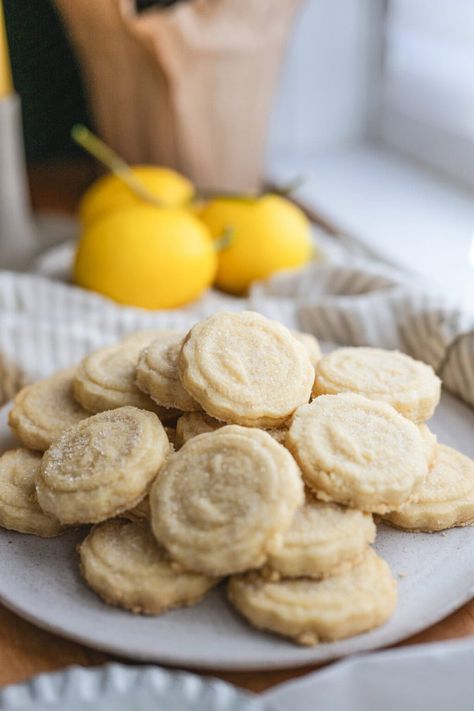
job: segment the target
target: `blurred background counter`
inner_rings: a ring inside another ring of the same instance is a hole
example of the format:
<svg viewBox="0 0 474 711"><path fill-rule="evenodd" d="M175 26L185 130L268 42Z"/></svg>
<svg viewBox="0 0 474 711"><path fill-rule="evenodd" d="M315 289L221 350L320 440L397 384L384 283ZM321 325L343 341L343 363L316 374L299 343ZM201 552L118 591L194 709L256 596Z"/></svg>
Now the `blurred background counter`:
<svg viewBox="0 0 474 711"><path fill-rule="evenodd" d="M266 174L272 179L284 182L300 172L309 176L296 195L340 228L352 234L395 262L420 272L474 310L473 276L474 182L474 5L469 0L320 0L306 0L298 12L285 58L272 113L266 151ZM36 204L51 207L70 205L94 174L69 141L71 123L92 120L84 96L79 67L53 4L48 0L4 0L15 86L22 98L26 149ZM65 197L54 198L57 183Z"/></svg>

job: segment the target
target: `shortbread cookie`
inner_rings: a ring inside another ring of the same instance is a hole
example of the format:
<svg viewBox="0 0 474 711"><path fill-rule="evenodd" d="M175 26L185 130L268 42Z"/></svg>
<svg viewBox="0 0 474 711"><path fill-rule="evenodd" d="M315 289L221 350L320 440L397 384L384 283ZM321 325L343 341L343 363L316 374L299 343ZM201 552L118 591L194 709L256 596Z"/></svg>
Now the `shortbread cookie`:
<svg viewBox="0 0 474 711"><path fill-rule="evenodd" d="M297 508L303 501L303 485L298 467L288 451L268 434L260 430L234 426L226 426L212 433L199 435L190 440L175 454L169 458L151 490L150 499L153 531L158 541L166 547L172 557L186 569L199 571L211 575L226 575L262 565L268 553L289 527Z"/></svg>
<svg viewBox="0 0 474 711"><path fill-rule="evenodd" d="M121 517L126 518L132 521L137 521L150 520L150 508L149 497L147 494L136 506L131 509L120 514Z"/></svg>
<svg viewBox="0 0 474 711"><path fill-rule="evenodd" d="M23 371L17 364L6 357L0 351L0 406L2 406L9 401L26 385L28 380L25 373Z"/></svg>
<svg viewBox="0 0 474 711"><path fill-rule="evenodd" d="M190 439L198 435L214 431L224 426L223 422L215 419L203 412L197 412L195 413L186 413L179 418L176 427L176 437L177 449ZM284 445L288 430L287 426L266 430L277 442Z"/></svg>
<svg viewBox="0 0 474 711"><path fill-rule="evenodd" d="M175 413L160 407L155 403L136 386L135 381L136 368L141 350L141 344L127 341L100 349L83 359L78 367L73 384L74 397L86 410L95 413L113 409L124 406L131 406L156 412L162 419Z"/></svg>
<svg viewBox="0 0 474 711"><path fill-rule="evenodd" d="M44 511L55 516L63 523L94 523L102 521L134 507L146 494L170 450L170 446L163 427L154 413L132 407L123 407L93 416L66 430L44 454L37 483L37 492L39 504Z"/></svg>
<svg viewBox="0 0 474 711"><path fill-rule="evenodd" d="M39 472L41 461L41 454L24 449L16 449L5 452L0 458L0 526L22 533L32 534L43 537L52 537L61 533L63 529L58 520L42 511L37 501L35 486L35 482Z"/></svg>
<svg viewBox="0 0 474 711"><path fill-rule="evenodd" d="M144 329L138 331L132 332L128 334L123 338L122 342L131 343L135 345L141 350L149 346L151 342L162 337L166 339L171 335L176 335L181 334L181 338L185 334L177 330L169 329Z"/></svg>
<svg viewBox="0 0 474 711"><path fill-rule="evenodd" d="M76 368L72 368L57 373L51 377L34 383L22 389L14 399L13 406L9 413L9 425L25 446L42 451L48 448L55 439L68 427L90 416L90 413L83 409L75 400L72 393L72 383Z"/></svg>
<svg viewBox="0 0 474 711"><path fill-rule="evenodd" d="M309 645L346 638L379 627L390 617L394 610L397 598L396 583L386 562L369 547L365 556L351 569L320 581L307 578L289 579L273 582L254 572L232 577L229 582L228 591L229 599L239 612L256 627L278 633L293 638L298 644Z"/></svg>
<svg viewBox="0 0 474 711"><path fill-rule="evenodd" d="M293 330L291 332L294 338L301 342L305 347L308 354L310 361L315 369L322 357L322 353L319 344L317 340L313 335L303 332Z"/></svg>
<svg viewBox="0 0 474 711"><path fill-rule="evenodd" d="M268 434L279 443L285 446L285 443L288 432L288 427L278 427L280 428L275 428L267 430Z"/></svg>
<svg viewBox="0 0 474 711"><path fill-rule="evenodd" d="M467 525L474 521L474 461L451 448L443 445L438 445L435 464L426 477L417 485L409 502L384 517L384 521L403 529L425 531L437 531L457 526Z"/></svg>
<svg viewBox="0 0 474 711"><path fill-rule="evenodd" d="M181 446L194 437L201 434L212 432L223 426L222 422L217 420L202 412L193 412L184 414L177 420L176 431L177 445Z"/></svg>
<svg viewBox="0 0 474 711"><path fill-rule="evenodd" d="M276 549L271 551L265 569L266 576L275 579L282 577L300 577L323 578L352 566L362 558L366 551L367 545L374 541L376 529L371 515L354 509L350 509L334 504L320 502L309 493L304 504L296 513L291 526Z"/></svg>
<svg viewBox="0 0 474 711"><path fill-rule="evenodd" d="M168 408L175 408L185 412L202 410L201 406L192 398L182 386L179 378L177 361L183 338L183 334L176 334L170 333L155 340L141 352L136 371L136 383L139 388L161 406Z"/></svg>
<svg viewBox="0 0 474 711"><path fill-rule="evenodd" d="M278 427L289 419L296 408L309 400L314 380L314 370L305 348L285 327L254 312L229 313L221 312L201 322L192 328L184 342L178 361L181 380L185 388L201 405L207 413L220 420L243 425L269 428Z"/></svg>
<svg viewBox="0 0 474 711"><path fill-rule="evenodd" d="M441 381L436 375L432 367L397 351L390 351L373 348L359 347L351 347L336 350L322 358L317 365L314 395L335 394L343 392L354 392L375 400L381 400L391 405L406 417L416 422L424 421L431 417L440 398Z"/></svg>
<svg viewBox="0 0 474 711"><path fill-rule="evenodd" d="M164 427L165 431L169 441L173 448L174 449L178 449L177 434L176 427L166 426Z"/></svg>
<svg viewBox="0 0 474 711"><path fill-rule="evenodd" d="M285 443L294 455L302 470L305 481L320 499L337 502L369 512L385 513L398 507L408 499L417 483L426 475L428 468L426 450L418 427L385 403L374 401L356 394L345 393L318 397L309 405L302 406L295 414Z"/></svg>
<svg viewBox="0 0 474 711"><path fill-rule="evenodd" d="M418 424L418 426L422 439L423 445L429 468L433 466L436 460L438 450L437 443L437 437L429 428L425 423Z"/></svg>
<svg viewBox="0 0 474 711"><path fill-rule="evenodd" d="M147 523L143 522L134 522L116 519L102 523L94 527L79 548L82 574L90 586L106 603L124 608L136 613L159 614L171 608L192 605L198 602L210 588L217 584L218 580L193 572L176 572L163 548L156 543Z"/></svg>

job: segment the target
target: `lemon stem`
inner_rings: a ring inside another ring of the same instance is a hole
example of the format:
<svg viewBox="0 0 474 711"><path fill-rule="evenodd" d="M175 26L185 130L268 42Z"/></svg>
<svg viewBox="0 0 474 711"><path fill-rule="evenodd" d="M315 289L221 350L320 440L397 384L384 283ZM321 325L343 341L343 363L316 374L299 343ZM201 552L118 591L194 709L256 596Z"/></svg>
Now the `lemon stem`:
<svg viewBox="0 0 474 711"><path fill-rule="evenodd" d="M136 176L129 165L115 152L85 126L81 124L75 124L71 131L71 136L74 141L106 167L123 182L140 198L157 206L162 207L162 202L151 192L146 187Z"/></svg>
<svg viewBox="0 0 474 711"><path fill-rule="evenodd" d="M306 183L309 177L305 175L298 175L287 183L281 186L272 186L271 193L279 195L283 197L288 197L300 187Z"/></svg>
<svg viewBox="0 0 474 711"><path fill-rule="evenodd" d="M214 247L217 253L225 250L227 248L233 243L235 236L235 229L232 227L226 227L220 237L214 241Z"/></svg>

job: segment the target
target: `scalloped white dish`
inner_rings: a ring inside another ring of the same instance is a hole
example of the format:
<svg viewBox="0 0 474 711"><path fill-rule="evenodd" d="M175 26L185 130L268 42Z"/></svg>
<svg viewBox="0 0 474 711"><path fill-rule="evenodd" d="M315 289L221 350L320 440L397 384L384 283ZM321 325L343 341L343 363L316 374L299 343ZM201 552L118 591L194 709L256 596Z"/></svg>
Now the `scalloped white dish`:
<svg viewBox="0 0 474 711"><path fill-rule="evenodd" d="M319 662L396 643L443 618L474 595L474 527L460 528L437 534L420 534L406 533L380 526L375 546L399 577L399 601L395 615L386 625L372 632L333 643L302 649L286 639L252 629L226 602L224 586L214 590L198 606L173 611L158 617L141 617L105 605L85 584L79 574L75 545L85 535L83 530L72 531L59 538L47 540L0 530L0 601L23 617L42 627L90 646L127 657L193 668L244 670L288 668ZM430 426L441 441L474 458L474 412L448 394L444 395ZM6 448L9 440L5 408L0 414L0 447Z"/></svg>
<svg viewBox="0 0 474 711"><path fill-rule="evenodd" d="M205 679L189 673L174 672L154 667L136 667L117 664L108 664L96 669L72 667L60 672L39 675L24 683L8 687L0 692L0 711L55 711L103 711L108 708L117 711L204 711L271 711L273 707L261 698L237 689L226 683L216 679Z"/></svg>

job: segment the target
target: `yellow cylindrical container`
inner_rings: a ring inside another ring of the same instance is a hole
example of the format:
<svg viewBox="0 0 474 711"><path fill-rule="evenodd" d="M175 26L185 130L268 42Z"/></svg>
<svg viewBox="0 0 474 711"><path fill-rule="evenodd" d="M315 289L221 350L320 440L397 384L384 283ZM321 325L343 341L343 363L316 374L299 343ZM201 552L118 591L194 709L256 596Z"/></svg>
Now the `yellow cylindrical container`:
<svg viewBox="0 0 474 711"><path fill-rule="evenodd" d="M4 16L2 0L0 0L0 99L10 95L12 92L12 81L7 39Z"/></svg>

